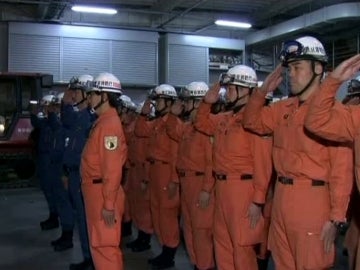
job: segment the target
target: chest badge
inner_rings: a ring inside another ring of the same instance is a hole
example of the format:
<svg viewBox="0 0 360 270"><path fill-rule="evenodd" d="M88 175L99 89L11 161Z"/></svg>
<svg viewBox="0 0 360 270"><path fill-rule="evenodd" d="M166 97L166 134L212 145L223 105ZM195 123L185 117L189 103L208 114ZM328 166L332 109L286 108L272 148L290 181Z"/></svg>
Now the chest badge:
<svg viewBox="0 0 360 270"><path fill-rule="evenodd" d="M104 139L104 145L107 150L115 150L117 148L118 144L118 140L117 136L105 136Z"/></svg>

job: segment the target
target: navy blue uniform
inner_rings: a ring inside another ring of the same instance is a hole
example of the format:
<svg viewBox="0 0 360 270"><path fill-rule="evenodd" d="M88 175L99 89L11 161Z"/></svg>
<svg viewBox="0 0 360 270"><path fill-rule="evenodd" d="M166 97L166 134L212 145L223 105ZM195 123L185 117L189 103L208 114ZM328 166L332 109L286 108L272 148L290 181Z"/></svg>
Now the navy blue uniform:
<svg viewBox="0 0 360 270"><path fill-rule="evenodd" d="M73 209L70 200L69 194L65 188L62 180L63 170L63 157L65 145L64 129L62 128L62 124L58 116L54 112L50 112L48 116L48 122L51 129L50 161L49 172L50 173L49 177L52 183L53 192L55 199L56 206L60 220L61 226L63 231L72 231L74 226L74 218Z"/></svg>
<svg viewBox="0 0 360 270"><path fill-rule="evenodd" d="M48 206L50 214L51 215L57 216L57 211L54 193L50 177L50 162L51 140L51 128L49 122L47 118L38 118L36 114L31 114L31 123L33 127L39 130L39 137L37 147L37 173L41 188L45 196Z"/></svg>
<svg viewBox="0 0 360 270"><path fill-rule="evenodd" d="M86 109L79 111L75 111L73 105L62 105L61 117L64 129L65 145L63 160L64 170L68 176L69 182L69 187L70 195L76 211L76 216L78 224L79 236L84 259L91 259L87 230L86 220L83 200L80 186L81 183L79 165L80 167L81 154L83 149L93 122L95 117L88 109Z"/></svg>

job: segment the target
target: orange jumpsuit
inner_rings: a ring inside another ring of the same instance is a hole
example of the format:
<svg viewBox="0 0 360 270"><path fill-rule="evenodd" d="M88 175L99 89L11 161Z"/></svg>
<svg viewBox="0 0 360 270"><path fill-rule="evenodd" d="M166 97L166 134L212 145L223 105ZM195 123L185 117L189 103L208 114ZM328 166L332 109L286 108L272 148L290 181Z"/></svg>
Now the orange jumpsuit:
<svg viewBox="0 0 360 270"><path fill-rule="evenodd" d="M129 170L130 170L131 164L127 161L124 167L126 171L126 178L124 184L123 182L123 187L125 194L125 207L124 211L123 222L131 222L133 213L131 211L131 206L130 206L132 199L133 195L133 191L131 188L131 181L132 181ZM131 139L134 134L135 125L135 121L131 121L129 125L123 125L124 133L127 145L129 146L129 143Z"/></svg>
<svg viewBox="0 0 360 270"><path fill-rule="evenodd" d="M249 207L252 202L262 204L264 203L270 177L270 171L267 172L260 164L264 164L261 159L266 158L263 145L267 143L266 139L244 130L242 124L243 113L241 111L235 114L231 112L222 113L215 115L210 114L211 104L201 103L197 115L195 126L197 129L209 135L214 136L213 151L213 170L216 180L214 230L215 255L218 268L223 270L234 269L257 269L257 263L254 245L261 242L261 238L263 231L264 221L262 216L254 229L251 229L248 214ZM268 159L265 163L272 163Z"/></svg>
<svg viewBox="0 0 360 270"><path fill-rule="evenodd" d="M166 122L168 115L156 119L148 122L144 116L140 116L136 123L135 132L138 137L149 137L149 143L146 156L150 164L149 169L149 185L150 197L151 213L154 231L158 238L160 244L172 248L176 248L179 243L179 231L178 216L180 203L178 191L174 198L169 198L168 193L168 185L171 181L178 182L178 179L175 166L178 148L177 143L168 136L166 132Z"/></svg>
<svg viewBox="0 0 360 270"><path fill-rule="evenodd" d="M151 219L149 190L144 191L141 189L141 185L142 181L147 181L149 178L147 174L148 172L148 162L146 162L146 152L148 148L148 138L136 136L134 131L129 138L129 153L128 158L130 167L129 170L128 180L130 185L130 190L132 190L132 194L130 204L130 210L133 221L135 225L139 230L143 231L148 234L153 234L153 228Z"/></svg>
<svg viewBox="0 0 360 270"><path fill-rule="evenodd" d="M264 229L261 243L260 243L257 251L257 255L258 259L262 260L266 260L269 258L268 241L268 237L271 218L271 212L273 199L274 185L276 180L276 176L273 170L272 155L272 147L273 143L272 138L267 138L267 144L263 144L264 149L264 153L266 153L267 158L262 160L268 160L267 163L262 164L263 168L268 172L272 172L270 175L270 181L268 190L266 196L265 204L263 209L264 225Z"/></svg>
<svg viewBox="0 0 360 270"><path fill-rule="evenodd" d="M321 85L321 89L311 102L311 106L306 118L305 125L308 129L320 136L336 141L343 142L352 142L354 146L355 158L355 177L358 190L360 189L360 158L359 154L360 148L360 136L359 132L360 128L360 109L359 105L338 106L337 102L335 102L335 96L337 91L342 83L331 77L327 77ZM354 223L360 217L356 217L351 225L348 234L352 234L351 239L347 239L347 247L353 247L349 249L349 259L354 259L349 263L353 268L350 269L360 269L360 252L357 248L358 243L360 240L358 231L360 226Z"/></svg>
<svg viewBox="0 0 360 270"><path fill-rule="evenodd" d="M351 190L352 168L352 153L350 148L339 146L339 144L321 139L304 128L304 120L309 108L311 97L300 105L298 97L294 97L275 103L270 106L263 107L265 94L257 90L252 96L245 110L244 127L259 133L273 133L273 160L278 179L276 183L273 201L272 215L269 234L269 247L275 262L276 269L280 270L305 269L325 269L333 265L335 256L334 245L331 252L325 253L323 243L320 237L324 224L330 220L344 220Z"/></svg>
<svg viewBox="0 0 360 270"><path fill-rule="evenodd" d="M170 114L167 121L167 132L170 137L179 143L178 157L176 166L180 180L181 190L181 209L183 220L183 227L186 246L191 262L199 269L213 269L215 266L213 250L213 241L212 228L213 224L215 199L213 189L215 180L212 175L212 146L210 137L195 130L191 122L182 122L175 116ZM203 190L211 194L210 201L208 207L204 209L199 207L199 194Z"/></svg>
<svg viewBox="0 0 360 270"><path fill-rule="evenodd" d="M111 108L99 116L95 122L85 146L82 154L81 165L81 173L82 181L81 186L84 199L89 239L91 252L96 270L123 270L122 252L119 248L121 234L121 230L120 226L107 227L102 218L102 208L115 211L116 222L120 225L124 209L124 193L121 185L122 167L125 162L127 155L127 148L120 120L115 109Z"/></svg>

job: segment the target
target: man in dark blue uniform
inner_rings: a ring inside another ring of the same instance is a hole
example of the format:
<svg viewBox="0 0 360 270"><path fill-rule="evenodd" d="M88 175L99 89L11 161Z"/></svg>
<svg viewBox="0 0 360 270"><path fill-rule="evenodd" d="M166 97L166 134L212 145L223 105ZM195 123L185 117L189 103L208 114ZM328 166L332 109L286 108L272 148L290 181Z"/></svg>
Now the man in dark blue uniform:
<svg viewBox="0 0 360 270"><path fill-rule="evenodd" d="M63 167L64 141L65 141L64 134L64 129L63 129L60 117L60 107L62 99L62 92L54 100L50 105L48 111L48 121L51 129L50 138L51 136L50 160L49 169L52 186L56 204L56 208L58 213L62 230L61 236L57 239L51 242L51 244L54 248L55 251L63 251L73 247L73 240L74 217L73 208L70 201L70 197L62 181Z"/></svg>
<svg viewBox="0 0 360 270"><path fill-rule="evenodd" d="M79 236L84 260L79 263L70 265L70 270L78 270L93 269L93 265L90 252L89 245L85 213L83 199L80 187L81 182L79 169L82 151L88 136L92 124L95 116L89 111L85 91L87 83L92 81L93 77L89 75L82 75L82 76L71 78L68 90L65 91L61 113L61 117L65 134L65 148L63 162L64 175L63 180L69 191L76 213L76 218L78 225Z"/></svg>
<svg viewBox="0 0 360 270"><path fill-rule="evenodd" d="M48 206L49 212L49 218L39 223L42 230L48 230L53 229L59 227L58 214L56 206L55 197L53 191L50 170L49 171L50 163L51 135L51 130L48 119L47 115L47 111L49 106L56 96L53 95L45 95L42 99L40 105L40 112L37 106L32 107L31 112L31 123L34 128L39 130L39 137L37 145L37 173L42 191L43 191Z"/></svg>

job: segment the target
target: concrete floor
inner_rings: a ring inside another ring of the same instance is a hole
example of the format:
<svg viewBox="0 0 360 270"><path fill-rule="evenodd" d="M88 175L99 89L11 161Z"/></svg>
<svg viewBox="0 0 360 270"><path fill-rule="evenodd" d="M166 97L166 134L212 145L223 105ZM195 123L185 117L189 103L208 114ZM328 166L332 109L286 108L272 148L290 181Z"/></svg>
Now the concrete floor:
<svg viewBox="0 0 360 270"><path fill-rule="evenodd" d="M59 229L41 232L39 222L47 217L47 208L42 194L40 190L36 188L23 188L21 189L0 189L0 270L67 270L69 263L82 260L80 245L78 240L77 233L75 233L74 248L60 253L54 251L50 245L50 241L56 239L60 233ZM160 248L153 236L152 245L152 250L145 252L135 254L124 248L125 270L134 270L149 269L147 263L147 259L159 253ZM171 269L186 270L194 269L189 262L186 252L182 246L177 253L175 262L177 267ZM337 266L333 269L340 270L344 270L348 269L345 257L339 255ZM124 239L124 243L132 240L132 237ZM341 244L338 244L338 253L341 253ZM271 263L269 270L274 269Z"/></svg>

